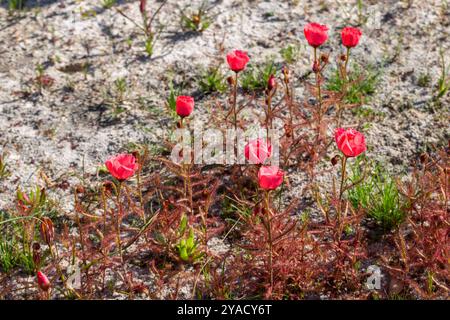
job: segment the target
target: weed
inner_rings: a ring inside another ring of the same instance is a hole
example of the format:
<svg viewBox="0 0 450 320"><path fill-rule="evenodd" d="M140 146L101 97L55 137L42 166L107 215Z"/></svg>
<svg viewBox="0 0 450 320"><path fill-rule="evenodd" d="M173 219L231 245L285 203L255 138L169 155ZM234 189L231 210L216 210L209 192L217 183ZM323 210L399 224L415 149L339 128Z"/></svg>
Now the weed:
<svg viewBox="0 0 450 320"><path fill-rule="evenodd" d="M0 180L7 178L12 173L8 170L7 166L8 167L6 160L6 158L5 154L0 154Z"/></svg>
<svg viewBox="0 0 450 320"><path fill-rule="evenodd" d="M273 60L270 60L260 65L256 65L249 64L249 65L240 78L241 86L243 90L248 91L259 91L264 90L267 86L268 81L270 76L276 74L276 70L275 65Z"/></svg>
<svg viewBox="0 0 450 320"><path fill-rule="evenodd" d="M359 66L355 65L352 71L348 74L350 83L347 88L346 95L344 99L347 103L360 105L368 102L370 96L374 94L379 83L380 71L377 71L374 66L369 66L363 69ZM335 69L332 73L328 80L326 87L329 90L337 92L342 92L345 84L345 82L340 75L339 70Z"/></svg>
<svg viewBox="0 0 450 320"><path fill-rule="evenodd" d="M368 107L362 107L356 108L351 109L352 113L356 116L360 118L364 118L370 120L374 119L375 118L381 118L385 117L385 113L380 111L377 111L372 108Z"/></svg>
<svg viewBox="0 0 450 320"><path fill-rule="evenodd" d="M429 73L424 73L420 74L417 81L417 85L424 88L429 86L431 82L431 75L430 77Z"/></svg>
<svg viewBox="0 0 450 320"><path fill-rule="evenodd" d="M174 88L173 82L170 82L169 85L169 95L166 101L166 105L170 111L171 116L174 120L175 119L177 118L176 107L176 99L179 94L180 90Z"/></svg>
<svg viewBox="0 0 450 320"><path fill-rule="evenodd" d="M198 251L198 243L195 239L194 234L194 230L190 227L188 233L186 236L187 226L187 216L182 216L178 232L180 238L179 242L175 246L178 252L180 258L184 261L193 263L197 261L202 257L202 253Z"/></svg>
<svg viewBox="0 0 450 320"><path fill-rule="evenodd" d="M441 48L440 53L440 62L441 72L439 80L438 78L436 97L435 95L435 100L438 100L444 96L448 91L450 87L450 79L447 73L447 69L448 67L446 64L444 56L444 52Z"/></svg>
<svg viewBox="0 0 450 320"><path fill-rule="evenodd" d="M166 4L168 0L163 0L157 9L150 15L146 8L147 2L143 0L139 1L139 9L141 17L142 22L138 22L132 18L119 8L114 7L117 13L118 13L131 22L143 33L144 39L144 50L149 57L153 56L155 43L162 29L162 25L155 31L154 24L155 20L161 10Z"/></svg>
<svg viewBox="0 0 450 320"><path fill-rule="evenodd" d="M224 76L220 72L219 68L210 68L202 73L198 82L199 85L202 92L207 93L212 93L217 92L222 93L226 91L227 87Z"/></svg>
<svg viewBox="0 0 450 320"><path fill-rule="evenodd" d="M206 2L203 2L198 9L194 10L194 13L188 14L187 16L184 12L187 10L182 10L181 21L182 27L183 29L195 32L203 32L211 25L212 21L211 17L207 13Z"/></svg>
<svg viewBox="0 0 450 320"><path fill-rule="evenodd" d="M117 3L117 0L103 0L102 2L102 6L104 9L108 9L113 8L111 7Z"/></svg>
<svg viewBox="0 0 450 320"><path fill-rule="evenodd" d="M12 11L15 10L23 10L25 7L27 0L8 0L8 9Z"/></svg>
<svg viewBox="0 0 450 320"><path fill-rule="evenodd" d="M291 64L295 63L298 59L300 55L300 47L298 46L292 45L290 44L280 50L280 53L283 59L287 64Z"/></svg>

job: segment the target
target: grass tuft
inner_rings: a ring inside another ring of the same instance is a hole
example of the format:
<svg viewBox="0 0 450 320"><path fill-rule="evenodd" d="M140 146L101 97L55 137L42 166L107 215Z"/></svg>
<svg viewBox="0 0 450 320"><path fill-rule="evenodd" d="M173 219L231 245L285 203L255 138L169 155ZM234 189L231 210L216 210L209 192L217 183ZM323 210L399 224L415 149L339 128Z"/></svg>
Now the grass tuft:
<svg viewBox="0 0 450 320"><path fill-rule="evenodd" d="M353 188L349 190L348 195L349 200L355 209L361 208L382 227L386 230L390 230L399 226L400 223L404 221L405 217L405 213L398 188L393 178L386 173L380 165L376 165L370 176L365 179L362 183L358 184ZM352 182L360 181L363 177L363 172L360 165L361 161L363 161L363 157L358 157L353 166L350 178Z"/></svg>
<svg viewBox="0 0 450 320"><path fill-rule="evenodd" d="M352 104L363 104L370 101L370 96L374 94L378 85L381 72L373 66L369 66L363 69L359 66L355 65L349 73L349 79L351 83L347 89L347 93L344 99L345 102ZM337 69L333 70L326 86L327 90L338 92L342 92L344 88L344 82Z"/></svg>

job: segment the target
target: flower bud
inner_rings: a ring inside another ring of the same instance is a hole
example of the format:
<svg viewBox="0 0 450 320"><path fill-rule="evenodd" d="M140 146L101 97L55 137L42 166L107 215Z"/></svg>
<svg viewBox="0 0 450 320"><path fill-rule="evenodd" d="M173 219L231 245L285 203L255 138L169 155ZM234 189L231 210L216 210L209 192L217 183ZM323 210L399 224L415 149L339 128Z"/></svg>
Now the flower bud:
<svg viewBox="0 0 450 320"><path fill-rule="evenodd" d="M340 60L344 62L347 60L345 59L347 59L345 54L341 54L340 56Z"/></svg>
<svg viewBox="0 0 450 320"><path fill-rule="evenodd" d="M327 64L329 60L329 58L328 54L321 54L320 58L323 63Z"/></svg>
<svg viewBox="0 0 450 320"><path fill-rule="evenodd" d="M51 219L47 217L44 217L42 220L40 227L40 234L45 243L49 244L53 242L54 238L54 228L53 223Z"/></svg>
<svg viewBox="0 0 450 320"><path fill-rule="evenodd" d="M230 76L227 78L227 81L230 86L234 86L235 85L235 81L234 77Z"/></svg>
<svg viewBox="0 0 450 320"><path fill-rule="evenodd" d="M289 83L289 70L287 66L283 66L282 71L282 72L284 76L284 81L285 83Z"/></svg>
<svg viewBox="0 0 450 320"><path fill-rule="evenodd" d="M318 73L320 70L320 66L318 62L319 61L314 61L312 69L314 73Z"/></svg>
<svg viewBox="0 0 450 320"><path fill-rule="evenodd" d="M199 25L201 21L200 16L196 14L194 16L193 14L192 21L195 25L195 26L199 26Z"/></svg>
<svg viewBox="0 0 450 320"><path fill-rule="evenodd" d="M145 14L146 2L148 1L144 0L140 0L139 9L141 13L141 14Z"/></svg>
<svg viewBox="0 0 450 320"><path fill-rule="evenodd" d="M103 184L104 191L108 193L111 193L115 188L114 183L113 185L112 181L105 181Z"/></svg>
<svg viewBox="0 0 450 320"><path fill-rule="evenodd" d="M422 164L423 164L427 161L428 157L428 154L426 153L422 153L419 157L421 165Z"/></svg>
<svg viewBox="0 0 450 320"><path fill-rule="evenodd" d="M85 192L85 188L81 185L77 185L75 188L75 192L79 194L81 194Z"/></svg>
<svg viewBox="0 0 450 320"><path fill-rule="evenodd" d="M37 274L38 284L41 290L46 291L48 291L51 285L50 286L50 282L45 274L40 271L38 271Z"/></svg>
<svg viewBox="0 0 450 320"><path fill-rule="evenodd" d="M341 156L337 155L335 156L331 159L331 161L332 165L335 166L338 162L340 158L340 157Z"/></svg>
<svg viewBox="0 0 450 320"><path fill-rule="evenodd" d="M276 77L275 79L274 75L270 75L270 77L269 77L267 86L269 90L270 91L275 88L277 87Z"/></svg>

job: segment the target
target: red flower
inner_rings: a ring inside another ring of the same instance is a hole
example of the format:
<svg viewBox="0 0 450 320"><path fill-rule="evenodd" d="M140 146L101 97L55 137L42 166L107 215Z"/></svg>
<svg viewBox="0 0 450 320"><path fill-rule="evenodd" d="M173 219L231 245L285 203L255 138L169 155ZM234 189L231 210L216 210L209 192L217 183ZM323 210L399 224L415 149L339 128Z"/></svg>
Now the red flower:
<svg viewBox="0 0 450 320"><path fill-rule="evenodd" d="M267 158L271 157L272 148L270 144L266 140L262 139L251 140L245 147L244 152L245 157L250 163L255 164L263 164Z"/></svg>
<svg viewBox="0 0 450 320"><path fill-rule="evenodd" d="M308 23L304 28L304 34L309 44L310 45L315 48L319 47L321 45L327 40L328 36L327 34L328 28L327 26L316 23Z"/></svg>
<svg viewBox="0 0 450 320"><path fill-rule="evenodd" d="M273 190L277 188L283 182L284 172L276 166L262 166L259 170L258 175L258 179L259 185L262 189L269 190Z"/></svg>
<svg viewBox="0 0 450 320"><path fill-rule="evenodd" d="M342 30L341 35L343 45L349 48L354 47L358 44L362 33L358 28L348 27L346 27Z"/></svg>
<svg viewBox="0 0 450 320"><path fill-rule="evenodd" d="M178 96L176 100L176 110L177 114L181 117L185 117L189 116L192 112L194 107L194 99L190 96Z"/></svg>
<svg viewBox="0 0 450 320"><path fill-rule="evenodd" d="M40 271L38 271L37 274L37 278L39 287L44 291L48 291L50 287L50 282L45 274Z"/></svg>
<svg viewBox="0 0 450 320"><path fill-rule="evenodd" d="M342 128L338 128L335 132L335 140L340 151L347 157L355 157L357 156L366 150L365 138L363 134L353 129L346 130Z"/></svg>
<svg viewBox="0 0 450 320"><path fill-rule="evenodd" d="M227 54L226 58L229 66L232 71L237 72L241 71L245 69L246 65L249 61L250 60L247 54L247 52L239 50L233 50L233 51Z"/></svg>
<svg viewBox="0 0 450 320"><path fill-rule="evenodd" d="M133 176L138 168L138 164L136 163L136 159L133 155L129 154L119 154L119 155L112 157L105 162L105 164L112 176L121 181L125 180Z"/></svg>

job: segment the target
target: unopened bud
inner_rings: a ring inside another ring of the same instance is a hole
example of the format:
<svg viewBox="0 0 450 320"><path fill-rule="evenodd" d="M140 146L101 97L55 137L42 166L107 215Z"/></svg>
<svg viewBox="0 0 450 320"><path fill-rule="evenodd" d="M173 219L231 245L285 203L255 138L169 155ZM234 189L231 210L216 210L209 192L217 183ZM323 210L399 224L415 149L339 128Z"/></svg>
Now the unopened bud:
<svg viewBox="0 0 450 320"><path fill-rule="evenodd" d="M114 187L113 183L110 181L106 181L103 183L103 187L105 191L106 192L111 193L113 191Z"/></svg>
<svg viewBox="0 0 450 320"><path fill-rule="evenodd" d="M329 58L328 54L321 54L320 58L323 63L327 64L329 60Z"/></svg>
<svg viewBox="0 0 450 320"><path fill-rule="evenodd" d="M314 61L312 69L314 73L318 73L320 71L320 67L318 61Z"/></svg>
<svg viewBox="0 0 450 320"><path fill-rule="evenodd" d="M284 81L285 83L289 83L289 70L287 66L283 66L282 71L282 72L284 76Z"/></svg>
<svg viewBox="0 0 450 320"><path fill-rule="evenodd" d="M199 25L201 20L199 15L194 15L192 18L192 22L197 26Z"/></svg>
<svg viewBox="0 0 450 320"><path fill-rule="evenodd" d="M230 76L227 78L227 82L228 82L230 86L234 86L235 85L235 81L234 77Z"/></svg>
<svg viewBox="0 0 450 320"><path fill-rule="evenodd" d="M276 77L275 79L274 75L270 75L269 79L268 80L268 84L267 84L269 91L270 91L275 88L277 87Z"/></svg>
<svg viewBox="0 0 450 320"><path fill-rule="evenodd" d="M75 188L75 192L79 194L81 194L85 192L85 188L81 185L77 185Z"/></svg>
<svg viewBox="0 0 450 320"><path fill-rule="evenodd" d="M147 1L145 0L140 0L139 9L141 13L141 14L145 14L146 4Z"/></svg>
<svg viewBox="0 0 450 320"><path fill-rule="evenodd" d="M38 271L37 274L38 284L41 290L46 291L48 291L51 285L50 286L50 282L45 274L40 271Z"/></svg>
<svg viewBox="0 0 450 320"><path fill-rule="evenodd" d="M44 241L45 243L49 244L53 242L54 238L54 228L53 223L51 219L47 217L43 217L42 220L40 227L40 231L41 237Z"/></svg>
<svg viewBox="0 0 450 320"><path fill-rule="evenodd" d="M345 54L341 54L340 59L341 61L345 62L346 60L347 59Z"/></svg>
<svg viewBox="0 0 450 320"><path fill-rule="evenodd" d="M335 166L338 162L340 158L340 157L341 156L337 155L335 156L331 159L331 161L332 165Z"/></svg>
<svg viewBox="0 0 450 320"><path fill-rule="evenodd" d="M422 153L419 157L421 163L424 164L428 159L428 154L426 153Z"/></svg>

